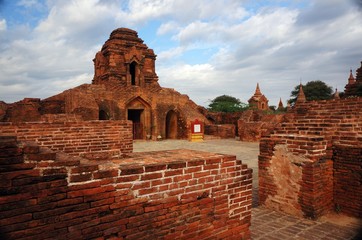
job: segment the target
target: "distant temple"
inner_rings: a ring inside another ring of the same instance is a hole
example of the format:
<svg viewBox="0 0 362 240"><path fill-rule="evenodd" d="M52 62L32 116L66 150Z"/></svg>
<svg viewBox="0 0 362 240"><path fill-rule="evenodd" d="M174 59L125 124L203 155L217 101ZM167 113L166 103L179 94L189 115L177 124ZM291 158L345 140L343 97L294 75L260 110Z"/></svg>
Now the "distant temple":
<svg viewBox="0 0 362 240"><path fill-rule="evenodd" d="M361 62L361 66L360 68L356 70L356 78L354 78L352 71L353 70L350 70L350 74L348 79L348 83L345 87L344 97L358 96L362 96L362 60Z"/></svg>
<svg viewBox="0 0 362 240"><path fill-rule="evenodd" d="M248 101L250 106L251 106L259 110L268 110L269 108L268 104L269 100L262 94L259 87L259 83L257 83L256 89L254 94Z"/></svg>
<svg viewBox="0 0 362 240"><path fill-rule="evenodd" d="M298 96L297 94L296 104L301 103L303 103L307 101L306 98L305 94L304 93L302 84L300 83L299 87Z"/></svg>
<svg viewBox="0 0 362 240"><path fill-rule="evenodd" d="M277 110L284 110L284 106L281 98L280 97L280 101L279 101Z"/></svg>

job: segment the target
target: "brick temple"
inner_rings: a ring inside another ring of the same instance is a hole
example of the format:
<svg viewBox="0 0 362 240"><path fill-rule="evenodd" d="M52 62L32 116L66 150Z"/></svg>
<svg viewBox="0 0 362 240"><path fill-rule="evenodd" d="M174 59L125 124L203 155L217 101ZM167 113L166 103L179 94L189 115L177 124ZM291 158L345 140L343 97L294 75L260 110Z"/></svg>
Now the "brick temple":
<svg viewBox="0 0 362 240"><path fill-rule="evenodd" d="M203 122L208 120L197 110L198 106L186 95L181 94L173 89L160 87L155 68L156 55L138 36L136 31L125 28L118 28L112 32L100 51L96 55L94 60L94 76L92 84L84 84L43 100L28 98L16 103L8 105L3 104L0 117L5 121L14 122L51 121L77 117L80 121L99 120L131 120L133 124L133 138L138 139L145 139L150 138L155 139L159 136L163 139L176 139L189 138L189 122L196 119Z"/></svg>
<svg viewBox="0 0 362 240"><path fill-rule="evenodd" d="M259 84L258 82L256 88L254 95L248 100L249 105L255 108L255 109L262 110L269 110L268 101L269 103L269 101L264 94L263 95L260 89Z"/></svg>

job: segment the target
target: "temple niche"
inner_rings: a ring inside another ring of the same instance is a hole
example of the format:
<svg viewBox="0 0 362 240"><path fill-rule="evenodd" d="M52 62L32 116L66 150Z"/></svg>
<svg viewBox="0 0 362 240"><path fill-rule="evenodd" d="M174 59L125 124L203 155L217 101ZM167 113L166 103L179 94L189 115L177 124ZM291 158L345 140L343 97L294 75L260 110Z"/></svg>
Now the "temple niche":
<svg viewBox="0 0 362 240"><path fill-rule="evenodd" d="M23 107L25 103L22 101L8 105L2 116L2 121L19 122L26 121L25 114L31 112L31 121L52 121L56 119L63 119L76 115L76 119L80 119L84 121L93 120L129 120L133 122L133 135L135 139L151 139L164 138L179 139L188 138L189 132L189 123L196 119L205 122L209 122L198 110L198 106L185 95L181 94L173 89L161 87L158 82L158 77L155 70L156 55L153 50L148 47L138 35L136 31L125 28L118 28L113 31L93 60L94 64L94 76L91 84L84 84L43 100L37 100L36 104L30 105L27 100L26 106L33 109L19 110L19 106Z"/></svg>

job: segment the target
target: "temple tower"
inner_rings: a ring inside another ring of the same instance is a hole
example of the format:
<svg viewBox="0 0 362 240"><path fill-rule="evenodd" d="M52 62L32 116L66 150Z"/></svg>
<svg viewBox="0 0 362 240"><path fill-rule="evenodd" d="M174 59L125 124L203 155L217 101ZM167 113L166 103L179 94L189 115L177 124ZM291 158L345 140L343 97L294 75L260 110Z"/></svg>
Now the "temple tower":
<svg viewBox="0 0 362 240"><path fill-rule="evenodd" d="M348 79L348 83L345 87L345 92L344 97L359 96L361 96L362 94L362 60L361 63L361 67L356 70L356 78L353 77L352 70L350 70L350 74Z"/></svg>
<svg viewBox="0 0 362 240"><path fill-rule="evenodd" d="M284 106L281 98L280 97L280 101L279 101L277 110L283 110L284 108Z"/></svg>
<svg viewBox="0 0 362 240"><path fill-rule="evenodd" d="M269 109L268 102L269 100L261 93L260 88L258 82L256 88L254 95L248 100L249 104L250 105L258 109L259 110L267 110Z"/></svg>
<svg viewBox="0 0 362 240"><path fill-rule="evenodd" d="M300 82L299 90L296 102L296 104L306 102L306 98L304 93L302 84Z"/></svg>
<svg viewBox="0 0 362 240"><path fill-rule="evenodd" d="M144 44L142 39L138 37L138 35L136 31L126 28L117 28L110 34L110 38L105 43L100 51L96 55L94 60L94 67L95 71L92 83L95 84L113 85L126 87L131 86L147 87L154 86L159 87L157 75L155 71L155 64L156 56L151 48L150 50L145 43Z"/></svg>

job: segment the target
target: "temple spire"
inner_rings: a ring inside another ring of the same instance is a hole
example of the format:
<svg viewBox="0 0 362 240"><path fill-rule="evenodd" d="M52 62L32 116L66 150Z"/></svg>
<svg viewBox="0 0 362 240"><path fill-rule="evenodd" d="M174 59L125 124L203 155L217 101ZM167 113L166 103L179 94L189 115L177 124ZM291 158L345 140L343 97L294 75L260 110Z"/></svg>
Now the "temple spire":
<svg viewBox="0 0 362 240"><path fill-rule="evenodd" d="M302 84L300 83L298 96L297 97L296 103L301 103L306 102L306 98L304 93Z"/></svg>
<svg viewBox="0 0 362 240"><path fill-rule="evenodd" d="M282 110L284 107L283 103L281 99L281 97L278 105L278 110Z"/></svg>
<svg viewBox="0 0 362 240"><path fill-rule="evenodd" d="M340 99L339 93L336 87L335 92L333 95L333 98L336 99Z"/></svg>
<svg viewBox="0 0 362 240"><path fill-rule="evenodd" d="M259 83L257 83L256 89L254 95L255 96L263 95L262 94L260 90Z"/></svg>
<svg viewBox="0 0 362 240"><path fill-rule="evenodd" d="M350 69L350 75L348 79L348 84L354 84L355 83L355 79L352 72L352 69Z"/></svg>

